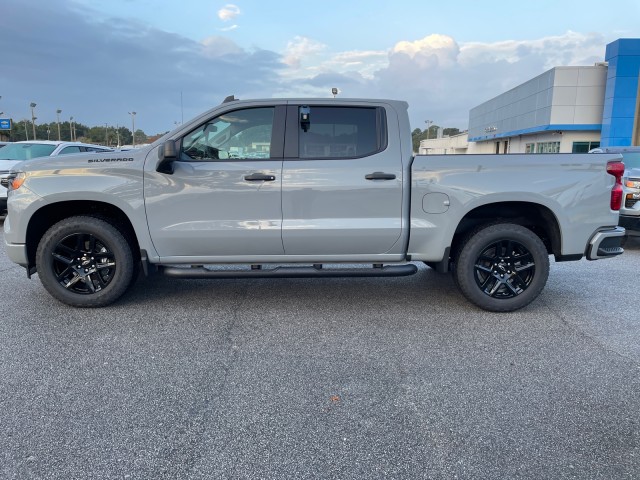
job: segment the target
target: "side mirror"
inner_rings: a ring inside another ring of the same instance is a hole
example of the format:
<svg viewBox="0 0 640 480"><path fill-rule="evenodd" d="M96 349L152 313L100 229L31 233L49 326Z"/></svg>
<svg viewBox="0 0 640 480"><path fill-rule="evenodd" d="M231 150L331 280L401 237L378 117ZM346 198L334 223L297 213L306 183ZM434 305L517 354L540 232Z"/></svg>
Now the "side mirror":
<svg viewBox="0 0 640 480"><path fill-rule="evenodd" d="M300 125L304 132L306 132L309 130L311 122L310 117L310 107L308 106L301 106L300 109Z"/></svg>
<svg viewBox="0 0 640 480"><path fill-rule="evenodd" d="M158 154L160 161L156 169L159 173L173 174L174 171L173 166L173 162L177 159L178 155L178 151L176 146L176 142L172 140L168 140L159 147Z"/></svg>

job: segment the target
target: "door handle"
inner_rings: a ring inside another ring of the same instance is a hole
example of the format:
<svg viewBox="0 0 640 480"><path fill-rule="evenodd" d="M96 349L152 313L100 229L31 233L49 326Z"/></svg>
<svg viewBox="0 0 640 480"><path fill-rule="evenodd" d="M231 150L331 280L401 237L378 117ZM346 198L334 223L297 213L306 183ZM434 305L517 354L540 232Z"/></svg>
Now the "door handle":
<svg viewBox="0 0 640 480"><path fill-rule="evenodd" d="M261 173L254 173L250 175L245 175L244 178L247 181L275 181L276 177L272 175L269 175Z"/></svg>
<svg viewBox="0 0 640 480"><path fill-rule="evenodd" d="M373 172L373 173L365 175L365 179L370 180L392 180L396 179L396 175L382 172Z"/></svg>

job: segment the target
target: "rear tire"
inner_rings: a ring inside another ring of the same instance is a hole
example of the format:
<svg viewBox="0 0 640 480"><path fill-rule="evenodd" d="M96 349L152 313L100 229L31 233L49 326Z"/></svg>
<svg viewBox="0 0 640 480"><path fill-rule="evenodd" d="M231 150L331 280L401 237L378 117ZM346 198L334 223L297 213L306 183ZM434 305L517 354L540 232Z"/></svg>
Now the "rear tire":
<svg viewBox="0 0 640 480"><path fill-rule="evenodd" d="M38 246L36 257L36 267L42 284L51 295L65 304L76 307L101 307L111 304L124 294L133 282L136 267L131 245L114 225L103 219L87 216L77 216L65 219L57 223L45 232Z"/></svg>
<svg viewBox="0 0 640 480"><path fill-rule="evenodd" d="M454 277L459 288L466 298L484 310L498 312L507 312L519 309L527 305L537 297L545 286L549 272L549 257L545 245L534 232L520 225L509 223L501 223L480 227L464 239L455 262Z"/></svg>

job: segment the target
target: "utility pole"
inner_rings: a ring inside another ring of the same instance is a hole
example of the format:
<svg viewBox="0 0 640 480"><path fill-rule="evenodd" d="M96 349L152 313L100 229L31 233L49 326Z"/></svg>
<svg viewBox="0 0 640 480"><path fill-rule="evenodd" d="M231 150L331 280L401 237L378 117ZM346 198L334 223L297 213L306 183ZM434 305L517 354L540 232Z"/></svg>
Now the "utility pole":
<svg viewBox="0 0 640 480"><path fill-rule="evenodd" d="M35 117L34 110L35 106L36 108L36 103L32 102L30 103L31 111L32 121L33 137L34 141L36 138L35 121L37 117Z"/></svg>
<svg viewBox="0 0 640 480"><path fill-rule="evenodd" d="M135 149L135 116L137 112L133 111L131 112L127 112L131 115L132 123L132 145Z"/></svg>
<svg viewBox="0 0 640 480"><path fill-rule="evenodd" d="M427 125L427 140L429 139L430 131L430 127L433 125L434 121L432 120L425 120L425 122Z"/></svg>
<svg viewBox="0 0 640 480"><path fill-rule="evenodd" d="M61 141L61 137L60 122L60 114L62 111L61 109L57 109L56 111L57 117L58 137L58 141Z"/></svg>

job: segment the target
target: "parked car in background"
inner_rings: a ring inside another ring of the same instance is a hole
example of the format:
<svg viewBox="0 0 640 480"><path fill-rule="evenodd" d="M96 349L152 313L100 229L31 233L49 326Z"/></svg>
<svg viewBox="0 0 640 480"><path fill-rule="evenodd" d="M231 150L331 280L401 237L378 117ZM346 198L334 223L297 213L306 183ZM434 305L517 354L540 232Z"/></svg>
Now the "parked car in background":
<svg viewBox="0 0 640 480"><path fill-rule="evenodd" d="M98 145L76 142L52 141L22 141L20 142L0 142L0 180L7 177L12 167L22 161L40 157L96 152L110 152L114 150ZM5 215L7 204L7 188L0 186L0 215Z"/></svg>
<svg viewBox="0 0 640 480"><path fill-rule="evenodd" d="M625 227L627 234L634 236L640 236L640 146L627 146L623 147L618 146L614 147L602 147L590 150L590 153L617 153L622 155L625 168L624 175L622 179L623 191L623 202L620 210L619 225Z"/></svg>

